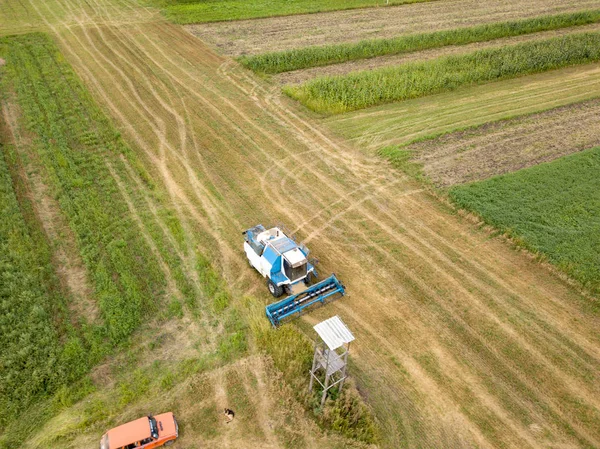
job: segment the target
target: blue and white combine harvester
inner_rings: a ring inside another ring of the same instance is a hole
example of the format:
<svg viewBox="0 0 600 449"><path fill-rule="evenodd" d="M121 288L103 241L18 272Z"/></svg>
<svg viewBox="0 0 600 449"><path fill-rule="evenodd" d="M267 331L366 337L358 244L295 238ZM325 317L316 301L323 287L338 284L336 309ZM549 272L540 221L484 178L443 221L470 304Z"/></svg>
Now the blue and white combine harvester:
<svg viewBox="0 0 600 449"><path fill-rule="evenodd" d="M250 263L267 281L268 289L274 297L278 298L285 293L291 296L266 306L266 315L275 328L285 320L301 314L307 308L317 303L325 304L326 300L338 293L345 295L345 288L334 274L319 283L311 284L317 276L316 268L308 259L308 249L303 245L298 244L277 226L267 230L260 224L243 232L245 238L244 249Z"/></svg>

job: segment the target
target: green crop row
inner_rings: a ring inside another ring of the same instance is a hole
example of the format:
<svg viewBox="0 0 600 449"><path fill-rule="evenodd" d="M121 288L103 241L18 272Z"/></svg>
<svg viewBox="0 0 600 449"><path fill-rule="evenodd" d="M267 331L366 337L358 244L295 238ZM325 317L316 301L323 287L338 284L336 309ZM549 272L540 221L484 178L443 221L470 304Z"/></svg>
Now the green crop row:
<svg viewBox="0 0 600 449"><path fill-rule="evenodd" d="M342 76L317 78L300 86L285 86L283 90L289 96L298 100L314 111L326 113L340 113L372 106L415 98L455 89L459 87L510 78L578 64L590 63L600 60L600 33L582 33L493 49L480 50L469 54L445 57L430 61L418 62Z"/></svg>
<svg viewBox="0 0 600 449"><path fill-rule="evenodd" d="M270 1L260 0L211 0L207 1L189 0L147 0L152 4L162 8L166 17L173 22L181 24L237 20L311 13L381 6L387 6L426 2L435 0L354 0L274 0Z"/></svg>
<svg viewBox="0 0 600 449"><path fill-rule="evenodd" d="M596 294L600 292L600 176L600 147L598 147L513 173L499 176L483 181L452 188L449 193L451 198L461 207L478 214L488 223L507 233L529 249L544 255L554 264Z"/></svg>
<svg viewBox="0 0 600 449"><path fill-rule="evenodd" d="M324 46L315 46L243 57L238 58L241 64L257 73L273 74L313 67L335 64L354 60L371 58L379 56L400 54L453 45L460 45L528 34L600 22L600 10L593 10L505 22L488 24L472 27L409 35L388 39L378 39L366 40L356 43L346 43Z"/></svg>

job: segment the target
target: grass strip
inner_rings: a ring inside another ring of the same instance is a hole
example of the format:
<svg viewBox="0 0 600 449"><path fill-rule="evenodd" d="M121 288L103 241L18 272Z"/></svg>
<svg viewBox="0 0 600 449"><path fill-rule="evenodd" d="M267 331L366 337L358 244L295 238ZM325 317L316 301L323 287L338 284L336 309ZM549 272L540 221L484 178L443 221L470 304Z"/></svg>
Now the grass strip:
<svg viewBox="0 0 600 449"><path fill-rule="evenodd" d="M163 8L163 13L170 21L180 24L200 23L249 19L312 13L382 6L383 7L406 4L427 2L436 0L380 0L284 0L206 0L202 1L194 0L190 1L182 0L149 0L151 4Z"/></svg>
<svg viewBox="0 0 600 449"><path fill-rule="evenodd" d="M156 298L164 291L165 279L152 252L140 234L119 189L106 164L106 160L119 164L121 154L130 152L117 132L97 106L70 66L64 60L53 41L43 34L37 33L7 38L1 42L0 53L6 60L7 83L16 94L17 101L22 111L24 125L33 136L33 146L38 153L60 207L76 237L81 256L89 272L106 326L107 336L114 345L123 342L136 329L145 314L156 308Z"/></svg>
<svg viewBox="0 0 600 449"><path fill-rule="evenodd" d="M70 355L74 355L81 346L80 341L57 322L65 319L56 310L65 304L65 298L52 288L54 273L51 263L51 254L49 246L41 230L32 225L26 205L20 203L6 161L14 157L14 148L0 142L0 253L0 339L2 346L0 353L0 424L2 428L39 395L56 388L61 384L75 380L80 369L85 370L85 360L77 366L70 366ZM69 342L65 345L61 345L61 337Z"/></svg>
<svg viewBox="0 0 600 449"><path fill-rule="evenodd" d="M346 43L324 46L315 46L249 56L243 56L238 59L241 64L257 73L274 74L313 67L342 63L355 60L413 52L453 45L462 45L491 40L596 23L600 22L600 10L578 12L545 16L522 20L480 25L472 27L409 35L388 39L378 39L366 40L356 43Z"/></svg>
<svg viewBox="0 0 600 449"><path fill-rule="evenodd" d="M600 293L600 194L600 176L600 146L543 164L475 183L454 187L449 190L450 197L460 207L479 214L485 222L502 230L530 250L545 255L551 263L578 281L595 294Z"/></svg>
<svg viewBox="0 0 600 449"><path fill-rule="evenodd" d="M411 63L377 70L360 72L338 77L321 77L299 86L284 86L283 91L291 97L299 101L313 111L332 114L341 113L386 103L400 101L453 90L459 87L504 79L551 70L572 65L594 62L600 60L600 33L583 33L493 49L480 50L466 55L449 56L429 61Z"/></svg>

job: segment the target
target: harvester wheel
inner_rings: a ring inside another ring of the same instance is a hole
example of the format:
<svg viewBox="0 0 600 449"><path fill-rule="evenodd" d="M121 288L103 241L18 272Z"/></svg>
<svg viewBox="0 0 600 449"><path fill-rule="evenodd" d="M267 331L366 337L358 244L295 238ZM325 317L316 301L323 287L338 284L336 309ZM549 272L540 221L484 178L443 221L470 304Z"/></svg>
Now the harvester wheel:
<svg viewBox="0 0 600 449"><path fill-rule="evenodd" d="M284 290L282 286L278 286L270 280L268 280L268 288L271 294L276 298L280 297L283 293Z"/></svg>

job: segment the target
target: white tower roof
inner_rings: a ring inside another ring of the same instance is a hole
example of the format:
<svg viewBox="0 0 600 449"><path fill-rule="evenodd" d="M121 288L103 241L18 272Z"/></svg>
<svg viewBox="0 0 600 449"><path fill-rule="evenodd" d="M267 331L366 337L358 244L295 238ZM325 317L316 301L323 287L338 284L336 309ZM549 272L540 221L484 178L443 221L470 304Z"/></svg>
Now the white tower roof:
<svg viewBox="0 0 600 449"><path fill-rule="evenodd" d="M330 350L334 350L340 347L344 344L348 344L355 339L352 333L338 316L335 316L313 326L315 330L321 338L326 344Z"/></svg>

